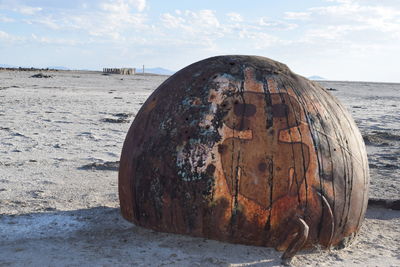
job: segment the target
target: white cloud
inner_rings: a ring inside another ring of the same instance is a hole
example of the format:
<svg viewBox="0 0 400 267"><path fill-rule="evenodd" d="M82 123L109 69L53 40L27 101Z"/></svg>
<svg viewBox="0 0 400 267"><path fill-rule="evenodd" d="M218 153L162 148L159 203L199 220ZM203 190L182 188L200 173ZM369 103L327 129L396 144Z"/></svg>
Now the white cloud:
<svg viewBox="0 0 400 267"><path fill-rule="evenodd" d="M335 2L340 3L349 4L356 1L352 0L325 0L328 2Z"/></svg>
<svg viewBox="0 0 400 267"><path fill-rule="evenodd" d="M285 19L294 20L309 20L310 18L311 13L309 12L286 12L284 13L284 17Z"/></svg>
<svg viewBox="0 0 400 267"><path fill-rule="evenodd" d="M58 38L54 38L42 36L38 36L34 34L31 34L31 37L33 41L38 42L42 44L59 45L61 45L66 46L64 45L74 46L78 45L87 44L88 42L78 40L74 39Z"/></svg>
<svg viewBox="0 0 400 267"><path fill-rule="evenodd" d="M228 26L221 23L217 17L216 11L211 10L201 10L197 11L185 10L175 10L174 14L169 13L165 13L160 16L160 24L156 25L156 32L159 38L160 36L164 40L160 42L165 45L169 45L177 47L192 47L192 50L196 48L205 51L215 51L218 49L217 40L224 37L228 30Z"/></svg>
<svg viewBox="0 0 400 267"><path fill-rule="evenodd" d="M134 2L136 7L139 11L143 11L145 9L146 5L146 0L135 0L137 1L132 1L130 2Z"/></svg>
<svg viewBox="0 0 400 267"><path fill-rule="evenodd" d="M169 13L165 13L161 15L161 21L165 27L170 28L178 28L186 33L194 35L200 34L209 35L216 35L220 36L223 30L223 27L219 21L214 10L200 10L196 12L188 10L182 11L177 10L174 15Z"/></svg>
<svg viewBox="0 0 400 267"><path fill-rule="evenodd" d="M10 18L6 16L0 14L0 22L7 22L5 23L9 22L13 22L16 21L12 18Z"/></svg>
<svg viewBox="0 0 400 267"><path fill-rule="evenodd" d="M284 44L284 41L275 36L269 34L264 32L243 30L239 33L239 37L246 40L248 43L253 45L255 49L263 49L279 44Z"/></svg>
<svg viewBox="0 0 400 267"><path fill-rule="evenodd" d="M24 19L23 21L29 24L40 24L45 26L51 29L56 30L60 29L61 27L61 26L53 16L45 16L35 19Z"/></svg>
<svg viewBox="0 0 400 267"><path fill-rule="evenodd" d="M119 13L123 13L130 12L132 8L134 8L139 11L143 11L145 9L146 5L146 0L109 0L109 1L101 3L100 6L103 10L108 11Z"/></svg>
<svg viewBox="0 0 400 267"><path fill-rule="evenodd" d="M296 24L283 21L268 20L267 18L255 18L250 21L245 21L239 13L229 13L225 15L230 19L222 23L214 10L201 10L197 11L183 10L176 10L173 14L169 13L165 13L161 15L162 27L174 30L169 32L166 38L170 38L170 42L179 42L179 45L195 45L216 53L226 53L232 50L236 52L245 53L239 49L234 49L234 47L243 47L247 50L252 49L258 50L277 45L282 45L290 43L278 36L284 30L291 30L297 27ZM230 50L221 50L221 46ZM230 40L230 44L225 40Z"/></svg>
<svg viewBox="0 0 400 267"><path fill-rule="evenodd" d="M9 34L3 31L0 31L0 39L8 39L9 38Z"/></svg>
<svg viewBox="0 0 400 267"><path fill-rule="evenodd" d="M13 11L19 12L19 13L27 15L33 15L41 11L44 8L38 7L34 7L21 5L14 8Z"/></svg>
<svg viewBox="0 0 400 267"><path fill-rule="evenodd" d="M106 40L118 40L123 41L125 40L124 33L128 31L146 30L150 27L146 23L147 17L145 13L137 12L134 9L142 10L145 6L145 1L119 0L114 1L109 1L101 3L96 8L88 9L80 9L64 10L61 12L53 13L50 15L46 14L38 15L32 18L26 18L23 21L29 24L38 24L47 27L47 28L61 32L75 31Z"/></svg>
<svg viewBox="0 0 400 267"><path fill-rule="evenodd" d="M322 28L317 28L306 31L305 36L300 40L302 41L310 43L317 42L322 42L331 41L336 43L340 43L345 39L342 37L349 33L356 30L356 27L352 26L340 25L330 25Z"/></svg>
<svg viewBox="0 0 400 267"><path fill-rule="evenodd" d="M90 35L105 38L110 38L114 40L118 39L122 39L122 33L127 29L139 29L147 28L145 23L146 19L146 14L140 13L146 9L146 0L108 0L92 5L90 9L88 4L84 2L74 9L52 10L52 12L46 12L42 7L34 6L29 6L20 1L5 0L0 2L0 9L10 10L25 15L22 21L28 24L38 24L53 30L74 30L88 33ZM4 17L0 17L0 22L11 22L15 20Z"/></svg>
<svg viewBox="0 0 400 267"><path fill-rule="evenodd" d="M161 19L164 24L165 27L170 28L177 28L184 24L185 20L183 18L171 15L170 13L165 13L161 15ZM180 10L175 13L180 14Z"/></svg>
<svg viewBox="0 0 400 267"><path fill-rule="evenodd" d="M23 41L26 39L24 38L19 36L15 36L8 33L0 30L0 40L4 42L2 43L10 43L8 44L14 43L19 41Z"/></svg>
<svg viewBox="0 0 400 267"><path fill-rule="evenodd" d="M227 15L231 21L236 22L243 22L244 20L242 16L238 13L234 12L231 12L227 14Z"/></svg>
<svg viewBox="0 0 400 267"><path fill-rule="evenodd" d="M185 13L190 22L193 26L206 27L206 28L213 27L220 27L220 23L216 15L216 12L212 10L201 10L197 12L190 11L186 11Z"/></svg>
<svg viewBox="0 0 400 267"><path fill-rule="evenodd" d="M272 30L292 30L298 27L298 25L293 23L288 23L284 21L280 21L270 20L269 19L265 17L261 17L258 21L258 25L265 27Z"/></svg>
<svg viewBox="0 0 400 267"><path fill-rule="evenodd" d="M343 42L345 40L349 43L363 42L369 45L373 42L378 43L387 42L389 39L400 41L400 6L385 4L385 1L368 1L346 0L327 0L333 4L325 6L311 8L304 12L285 12L285 19L291 19L304 20L304 25L313 30L306 30L302 40L307 40L307 42L318 42L322 39L336 39L337 43ZM369 41L361 37L361 34L369 37ZM303 13L306 14L307 21L303 19Z"/></svg>
<svg viewBox="0 0 400 267"><path fill-rule="evenodd" d="M0 1L0 10L8 10L19 13L23 15L34 15L42 11L44 9L41 7L37 6L33 6L22 4L21 5L21 1L15 0L4 0Z"/></svg>

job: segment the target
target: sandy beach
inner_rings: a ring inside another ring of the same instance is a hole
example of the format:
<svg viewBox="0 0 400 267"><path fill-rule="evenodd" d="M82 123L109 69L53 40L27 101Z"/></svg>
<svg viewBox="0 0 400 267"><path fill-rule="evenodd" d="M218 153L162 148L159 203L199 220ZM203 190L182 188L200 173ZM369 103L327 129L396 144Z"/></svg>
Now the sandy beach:
<svg viewBox="0 0 400 267"><path fill-rule="evenodd" d="M51 77L34 78L38 71L0 71L0 266L280 266L281 253L269 248L238 245L203 239L156 232L135 226L122 218L119 212L118 189L118 162L124 139L134 117L146 99L168 76L154 75L105 75L100 72L80 71L51 71L42 73ZM376 205L369 206L365 221L357 238L350 247L340 250L322 251L317 248L313 251L300 253L293 261L293 266L400 266L400 210L389 209L376 200L397 201L400 197L400 119L398 115L400 107L400 84L322 81L320 83L338 97L351 112L361 131L367 146L371 176L370 197Z"/></svg>

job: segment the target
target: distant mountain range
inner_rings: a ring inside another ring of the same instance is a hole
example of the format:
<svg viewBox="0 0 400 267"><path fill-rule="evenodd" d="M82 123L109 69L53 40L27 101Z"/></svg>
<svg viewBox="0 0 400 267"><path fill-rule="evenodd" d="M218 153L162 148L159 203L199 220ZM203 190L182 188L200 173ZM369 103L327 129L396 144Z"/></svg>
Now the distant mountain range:
<svg viewBox="0 0 400 267"><path fill-rule="evenodd" d="M317 76L316 75L308 77L308 79L313 80L326 80L326 79L320 76Z"/></svg>
<svg viewBox="0 0 400 267"><path fill-rule="evenodd" d="M50 66L46 68L52 69L59 70L71 70L69 68L62 66Z"/></svg>
<svg viewBox="0 0 400 267"><path fill-rule="evenodd" d="M69 70L68 68L61 66L47 66L49 67L40 68L34 67L34 69L47 69L45 68L56 70ZM0 64L0 68L20 68L18 67L25 68L32 68L30 67L23 66L19 66L4 64Z"/></svg>
<svg viewBox="0 0 400 267"><path fill-rule="evenodd" d="M0 68L15 68L15 66L4 64L0 64Z"/></svg>

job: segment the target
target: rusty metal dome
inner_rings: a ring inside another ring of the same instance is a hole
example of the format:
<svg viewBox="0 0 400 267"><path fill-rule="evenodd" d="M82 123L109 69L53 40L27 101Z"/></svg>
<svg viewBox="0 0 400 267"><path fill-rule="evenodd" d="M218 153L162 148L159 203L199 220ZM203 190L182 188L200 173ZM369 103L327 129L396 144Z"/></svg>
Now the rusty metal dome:
<svg viewBox="0 0 400 267"><path fill-rule="evenodd" d="M339 101L319 85L291 72L286 65L263 57L251 56L219 56L200 61L181 70L161 84L147 100L137 115L126 137L121 156L119 176L119 191L122 214L128 220L138 225L159 231L184 234L237 243L272 247L285 252L284 258L290 259L297 251L318 245L326 248L343 245L357 233L363 220L367 205L369 177L366 151L361 135L352 118Z"/></svg>

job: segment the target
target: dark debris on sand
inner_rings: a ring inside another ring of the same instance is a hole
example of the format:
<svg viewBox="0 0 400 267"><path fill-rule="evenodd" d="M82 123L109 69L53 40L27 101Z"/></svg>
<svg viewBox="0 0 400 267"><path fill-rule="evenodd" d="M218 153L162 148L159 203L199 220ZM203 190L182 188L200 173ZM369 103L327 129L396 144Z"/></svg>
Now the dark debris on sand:
<svg viewBox="0 0 400 267"><path fill-rule="evenodd" d="M121 118L105 118L100 120L103 122L112 123L128 123L131 121Z"/></svg>
<svg viewBox="0 0 400 267"><path fill-rule="evenodd" d="M395 170L400 169L400 166L398 165L387 163L380 164L370 163L369 166L370 169L374 169L391 170ZM382 163L380 162L378 161L378 163Z"/></svg>
<svg viewBox="0 0 400 267"><path fill-rule="evenodd" d="M381 146L389 146L391 141L400 141L400 136L390 132L384 132L374 131L370 133L363 136L364 141L366 145Z"/></svg>
<svg viewBox="0 0 400 267"><path fill-rule="evenodd" d="M113 123L128 123L131 121L128 119L134 115L133 113L116 113L111 115L117 118L105 118L101 119L102 122Z"/></svg>
<svg viewBox="0 0 400 267"><path fill-rule="evenodd" d="M0 87L0 90L5 90L11 88L21 88L18 86L12 85L14 86L10 86Z"/></svg>
<svg viewBox="0 0 400 267"><path fill-rule="evenodd" d="M116 161L114 162L94 163L84 165L78 168L78 169L83 170L99 170L114 171L118 171L119 167L119 161Z"/></svg>
<svg viewBox="0 0 400 267"><path fill-rule="evenodd" d="M121 118L126 119L133 116L135 114L131 113L117 113L113 114L113 116Z"/></svg>
<svg viewBox="0 0 400 267"><path fill-rule="evenodd" d="M52 76L50 75L46 75L42 73L40 73L30 76L30 78L52 78Z"/></svg>
<svg viewBox="0 0 400 267"><path fill-rule="evenodd" d="M381 199L374 198L370 198L368 202L368 207L373 206L382 207L394 210L400 210L400 199L395 200Z"/></svg>

